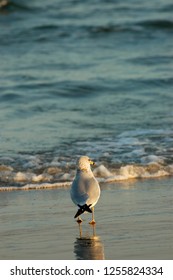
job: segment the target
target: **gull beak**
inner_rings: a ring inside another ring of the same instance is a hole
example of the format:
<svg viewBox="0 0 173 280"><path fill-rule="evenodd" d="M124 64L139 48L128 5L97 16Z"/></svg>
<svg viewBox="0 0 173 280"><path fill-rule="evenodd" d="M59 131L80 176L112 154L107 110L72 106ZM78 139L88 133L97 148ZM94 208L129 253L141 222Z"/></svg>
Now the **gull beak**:
<svg viewBox="0 0 173 280"><path fill-rule="evenodd" d="M96 166L94 165L96 165L94 161L90 160L90 165Z"/></svg>

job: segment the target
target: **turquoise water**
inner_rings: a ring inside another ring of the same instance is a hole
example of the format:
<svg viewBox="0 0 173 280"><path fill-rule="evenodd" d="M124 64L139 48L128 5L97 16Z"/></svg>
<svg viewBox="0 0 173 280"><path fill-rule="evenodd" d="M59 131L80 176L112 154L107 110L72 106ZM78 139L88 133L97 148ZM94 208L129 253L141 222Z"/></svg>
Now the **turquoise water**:
<svg viewBox="0 0 173 280"><path fill-rule="evenodd" d="M114 173L117 169L121 173L121 167L127 166L128 172L126 179L130 177L129 172L129 166L143 165L144 171L149 170L147 176L155 177L165 175L172 175L173 171L172 143L173 139L173 99L172 94L173 74L173 39L172 35L173 27L172 15L173 5L171 0L157 1L120 1L88 0L83 2L71 0L67 1L21 1L12 0L7 6L0 8L0 141L0 176L1 186L18 185L34 182L33 177L41 174L41 179L35 178L37 182L49 182L62 181L61 174L71 174L62 180L72 178L76 157L82 154L87 154L106 167ZM50 167L57 167L53 174L46 170ZM148 168L148 164L154 164L155 172L153 172L153 165Z"/></svg>

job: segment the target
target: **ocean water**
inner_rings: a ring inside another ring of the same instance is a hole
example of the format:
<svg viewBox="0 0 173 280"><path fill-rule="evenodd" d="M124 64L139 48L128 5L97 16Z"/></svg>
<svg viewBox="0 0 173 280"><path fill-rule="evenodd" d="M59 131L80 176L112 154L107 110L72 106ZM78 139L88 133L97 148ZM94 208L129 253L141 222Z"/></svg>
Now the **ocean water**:
<svg viewBox="0 0 173 280"><path fill-rule="evenodd" d="M10 190L16 188L43 188L63 185L69 185L74 175L76 158L85 153L97 161L97 166L94 172L100 182L109 182L137 178L154 178L173 175L173 59L173 20L172 16L173 10L172 0L141 1L129 0L122 1L88 0L84 1L70 0L44 1L46 0L23 1L11 0L0 6L0 190Z"/></svg>

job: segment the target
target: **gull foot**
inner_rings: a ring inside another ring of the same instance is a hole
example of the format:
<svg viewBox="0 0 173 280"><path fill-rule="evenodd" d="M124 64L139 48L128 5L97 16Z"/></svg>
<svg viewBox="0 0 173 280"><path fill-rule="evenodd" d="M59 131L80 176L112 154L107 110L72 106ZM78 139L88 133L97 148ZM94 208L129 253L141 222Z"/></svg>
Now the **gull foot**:
<svg viewBox="0 0 173 280"><path fill-rule="evenodd" d="M95 220L93 220L88 223L91 225L95 225L96 224Z"/></svg>
<svg viewBox="0 0 173 280"><path fill-rule="evenodd" d="M78 224L81 224L83 220L80 218L79 218L76 220Z"/></svg>

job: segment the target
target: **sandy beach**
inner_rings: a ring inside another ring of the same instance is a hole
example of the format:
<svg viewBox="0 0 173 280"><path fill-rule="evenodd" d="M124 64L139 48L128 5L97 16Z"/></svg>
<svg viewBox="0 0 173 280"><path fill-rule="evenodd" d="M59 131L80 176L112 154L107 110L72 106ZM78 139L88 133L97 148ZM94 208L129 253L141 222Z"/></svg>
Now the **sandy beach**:
<svg viewBox="0 0 173 280"><path fill-rule="evenodd" d="M100 199L95 208L96 227L93 227L88 224L91 215L87 214L83 215L83 222L80 228L73 218L76 208L71 201L68 188L40 190L1 192L0 201L0 218L1 226L0 233L1 237L0 242L0 260L13 259L55 259L59 260L88 259L163 259L173 259L173 198L173 178L166 178L158 180L133 180L110 184L104 184L100 186L102 190Z"/></svg>

